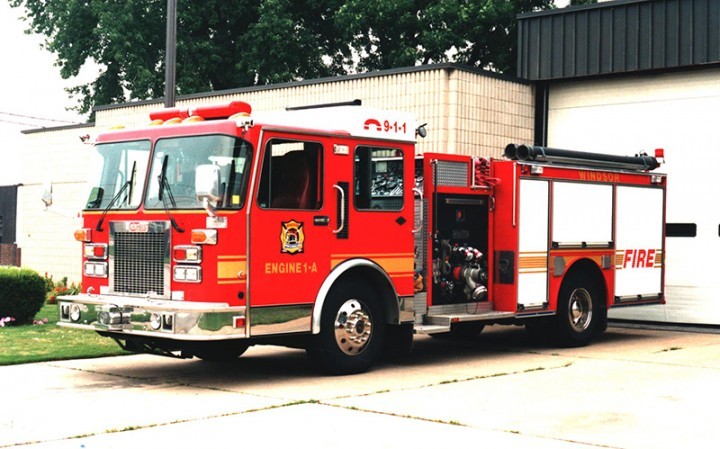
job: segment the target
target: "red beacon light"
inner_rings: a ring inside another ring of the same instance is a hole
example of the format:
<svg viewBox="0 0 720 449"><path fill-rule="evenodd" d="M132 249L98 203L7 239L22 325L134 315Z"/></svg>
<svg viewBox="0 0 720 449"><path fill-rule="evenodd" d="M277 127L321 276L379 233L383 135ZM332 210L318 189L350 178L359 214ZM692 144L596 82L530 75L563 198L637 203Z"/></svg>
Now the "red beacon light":
<svg viewBox="0 0 720 449"><path fill-rule="evenodd" d="M153 121L158 120L167 121L171 119L178 119L182 120L189 117L187 108L183 109L179 108L168 108L160 110L151 112L149 118Z"/></svg>
<svg viewBox="0 0 720 449"><path fill-rule="evenodd" d="M189 113L192 116L198 116L207 119L213 119L228 118L236 114L245 114L249 115L252 111L251 105L245 102L239 101L234 101L224 105L214 105L200 106L190 109Z"/></svg>
<svg viewBox="0 0 720 449"><path fill-rule="evenodd" d="M151 112L150 117L152 125L165 124L190 123L206 120L215 119L226 119L236 115L249 116L252 111L251 105L245 102L239 101L234 101L223 105L209 105L199 106L192 108L167 108Z"/></svg>

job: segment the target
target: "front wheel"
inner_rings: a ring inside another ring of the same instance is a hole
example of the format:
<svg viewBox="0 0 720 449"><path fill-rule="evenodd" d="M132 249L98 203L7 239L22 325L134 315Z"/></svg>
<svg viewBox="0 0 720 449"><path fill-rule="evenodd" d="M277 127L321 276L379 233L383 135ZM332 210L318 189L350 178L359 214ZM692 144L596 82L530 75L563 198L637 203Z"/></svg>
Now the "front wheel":
<svg viewBox="0 0 720 449"><path fill-rule="evenodd" d="M551 337L558 346L574 347L587 345L601 327L600 321L602 316L600 290L591 277L578 273L569 276L563 281L558 296L557 314L555 318L554 327Z"/></svg>
<svg viewBox="0 0 720 449"><path fill-rule="evenodd" d="M371 289L359 282L346 282L337 286L331 291L323 308L321 319L321 330L307 349L309 355L327 371L333 374L352 374L366 371L377 359L381 351L385 334L385 324L384 313Z"/></svg>

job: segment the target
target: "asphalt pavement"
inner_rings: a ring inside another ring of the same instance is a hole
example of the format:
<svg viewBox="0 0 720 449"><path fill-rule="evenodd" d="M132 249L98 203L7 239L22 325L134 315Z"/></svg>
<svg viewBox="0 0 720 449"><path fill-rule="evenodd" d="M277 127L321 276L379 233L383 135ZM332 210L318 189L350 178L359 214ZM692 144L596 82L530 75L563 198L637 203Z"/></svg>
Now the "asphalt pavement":
<svg viewBox="0 0 720 449"><path fill-rule="evenodd" d="M611 327L602 339L587 347L568 349L547 348L533 343L522 328L493 326L472 342L452 342L417 336L413 354L401 360L383 362L366 374L341 377L328 377L317 372L303 351L274 347L252 347L236 363L220 364L142 355L0 367L0 447L53 448L137 448L255 447L327 448L332 447L406 448L442 448L465 444L496 448L641 448L716 447L717 405L720 401L720 334L658 329L648 330Z"/></svg>

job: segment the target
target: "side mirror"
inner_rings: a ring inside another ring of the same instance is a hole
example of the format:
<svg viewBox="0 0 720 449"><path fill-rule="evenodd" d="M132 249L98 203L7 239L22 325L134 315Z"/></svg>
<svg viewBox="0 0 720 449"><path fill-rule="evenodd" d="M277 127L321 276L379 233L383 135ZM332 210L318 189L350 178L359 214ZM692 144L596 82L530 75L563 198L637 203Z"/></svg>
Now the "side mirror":
<svg viewBox="0 0 720 449"><path fill-rule="evenodd" d="M206 199L213 202L221 200L219 191L220 189L220 169L217 165L208 164L206 165L199 165L195 171L195 187L197 199L201 201Z"/></svg>
<svg viewBox="0 0 720 449"><path fill-rule="evenodd" d="M46 182L44 185L44 190L41 199L45 205L46 208L51 206L53 201L52 200L52 186L51 182Z"/></svg>
<svg viewBox="0 0 720 449"><path fill-rule="evenodd" d="M100 207L104 194L104 189L100 187L93 187L91 190L86 206L89 209L96 209Z"/></svg>

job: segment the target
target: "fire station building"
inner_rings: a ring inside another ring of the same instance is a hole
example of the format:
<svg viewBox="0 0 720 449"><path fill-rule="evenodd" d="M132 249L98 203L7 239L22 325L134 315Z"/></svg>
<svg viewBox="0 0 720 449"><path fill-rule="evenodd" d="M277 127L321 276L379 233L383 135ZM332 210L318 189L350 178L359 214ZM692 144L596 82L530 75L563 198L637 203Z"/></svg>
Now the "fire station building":
<svg viewBox="0 0 720 449"><path fill-rule="evenodd" d="M419 141L417 150L500 157L506 143L533 143L549 147L629 155L664 147L666 163L660 170L668 173L666 265L667 305L624 310L614 317L641 320L720 325L720 281L714 273L714 256L720 249L720 212L715 200L720 194L720 182L711 172L712 142L720 141L720 127L715 124L720 106L720 2L713 0L619 0L523 15L519 19L519 79L453 64L424 66L179 97L177 106L247 101L258 112L280 110L286 107L360 99L365 106L408 111L427 124L428 137ZM22 249L22 265L60 277L80 279L80 246L72 237L79 224L77 213L84 206L95 165L92 146L84 142L113 126L137 127L149 123L148 112L163 107L161 100L97 107L95 124L27 131L25 142L25 178L17 189L16 243ZM46 209L40 198L51 188L54 204Z"/></svg>
<svg viewBox="0 0 720 449"><path fill-rule="evenodd" d="M646 320L685 323L720 324L720 281L716 273L715 255L720 251L720 208L716 199L720 194L720 182L712 171L712 143L720 139L720 129L717 125L720 98L720 2L713 0L620 0L520 16L518 74L535 86L535 142L549 147L630 154L643 150L651 153L657 148L665 148L666 164L660 169L668 173L666 264L667 306L627 309L620 316Z"/></svg>

